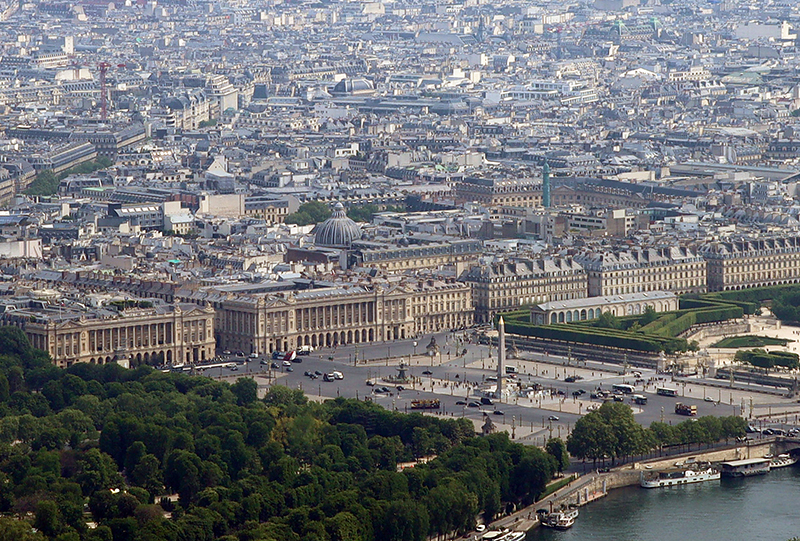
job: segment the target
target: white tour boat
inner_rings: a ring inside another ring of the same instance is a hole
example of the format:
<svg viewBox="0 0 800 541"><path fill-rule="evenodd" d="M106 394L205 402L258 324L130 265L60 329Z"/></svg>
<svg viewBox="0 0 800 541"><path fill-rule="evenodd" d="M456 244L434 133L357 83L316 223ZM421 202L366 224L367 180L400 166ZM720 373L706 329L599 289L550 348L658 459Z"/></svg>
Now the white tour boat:
<svg viewBox="0 0 800 541"><path fill-rule="evenodd" d="M640 484L643 488L654 488L676 486L713 480L718 480L722 477L719 471L713 468L699 469L675 469L649 473L642 472Z"/></svg>

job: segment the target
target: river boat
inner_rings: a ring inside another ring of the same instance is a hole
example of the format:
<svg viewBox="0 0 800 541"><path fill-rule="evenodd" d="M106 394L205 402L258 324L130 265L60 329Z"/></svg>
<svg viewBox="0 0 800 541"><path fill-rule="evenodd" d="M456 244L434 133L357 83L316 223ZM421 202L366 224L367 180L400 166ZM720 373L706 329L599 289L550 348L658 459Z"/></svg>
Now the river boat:
<svg viewBox="0 0 800 541"><path fill-rule="evenodd" d="M673 469L656 472L642 472L640 480L640 485L644 488L657 488L681 485L721 479L721 475L719 471L713 468L705 469Z"/></svg>
<svg viewBox="0 0 800 541"><path fill-rule="evenodd" d="M721 463L722 469L722 475L728 477L742 477L765 474L770 471L770 459L762 458L748 459L729 461Z"/></svg>
<svg viewBox="0 0 800 541"><path fill-rule="evenodd" d="M775 469L787 467L792 466L798 462L798 457L793 457L789 454L780 454L776 457L773 457L770 461L770 469Z"/></svg>
<svg viewBox="0 0 800 541"><path fill-rule="evenodd" d="M542 526L559 530L567 530L573 526L577 518L579 513L578 509L571 509L564 511L559 511L551 513L545 516L541 521Z"/></svg>

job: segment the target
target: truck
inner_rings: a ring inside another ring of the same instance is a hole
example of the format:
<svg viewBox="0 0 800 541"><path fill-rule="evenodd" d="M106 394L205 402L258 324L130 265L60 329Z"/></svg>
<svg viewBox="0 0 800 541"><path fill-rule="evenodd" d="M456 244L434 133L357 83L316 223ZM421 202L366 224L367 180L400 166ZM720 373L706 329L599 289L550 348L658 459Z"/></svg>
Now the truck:
<svg viewBox="0 0 800 541"><path fill-rule="evenodd" d="M416 399L411 401L411 410L422 409L440 409L440 399Z"/></svg>
<svg viewBox="0 0 800 541"><path fill-rule="evenodd" d="M300 345L297 350L297 354L300 355L306 356L311 354L314 350L313 346L307 345Z"/></svg>
<svg viewBox="0 0 800 541"><path fill-rule="evenodd" d="M679 415L692 416L697 416L697 409L696 405L691 405L679 403L676 403L675 408L675 413Z"/></svg>

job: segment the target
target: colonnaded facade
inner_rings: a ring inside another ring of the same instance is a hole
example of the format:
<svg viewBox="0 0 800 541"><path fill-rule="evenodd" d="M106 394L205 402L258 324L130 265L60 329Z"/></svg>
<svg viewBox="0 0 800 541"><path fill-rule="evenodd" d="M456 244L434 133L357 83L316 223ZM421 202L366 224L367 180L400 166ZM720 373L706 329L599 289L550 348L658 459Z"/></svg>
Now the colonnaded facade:
<svg viewBox="0 0 800 541"><path fill-rule="evenodd" d="M129 366L151 364L195 362L213 359L215 355L214 324L214 311L211 307L180 303L168 305L156 305L152 307L114 310L101 308L81 310L73 307L65 309L55 306L44 307L28 306L5 312L0 320L2 324L19 326L25 333L34 347L48 352L57 366L64 368L80 362L103 364L114 362Z"/></svg>
<svg viewBox="0 0 800 541"><path fill-rule="evenodd" d="M679 298L675 293L663 291L656 291L610 296L591 297L580 299L544 303L531 307L530 321L538 325L576 322L598 318L603 313L608 312L618 317L643 314L649 306L657 312L664 312L677 310L679 306Z"/></svg>
<svg viewBox="0 0 800 541"><path fill-rule="evenodd" d="M377 342L408 338L422 334L465 328L473 324L473 310L470 286L453 281L428 280L407 280L394 283L339 285L333 287L268 294L238 295L216 300L218 345L221 349L261 354L276 351L290 350L303 345L318 347Z"/></svg>

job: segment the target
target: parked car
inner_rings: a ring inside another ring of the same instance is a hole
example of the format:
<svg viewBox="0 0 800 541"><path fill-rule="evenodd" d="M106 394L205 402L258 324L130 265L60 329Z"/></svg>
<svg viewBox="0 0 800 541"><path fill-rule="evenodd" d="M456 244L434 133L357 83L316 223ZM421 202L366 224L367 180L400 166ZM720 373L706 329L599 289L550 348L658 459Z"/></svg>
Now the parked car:
<svg viewBox="0 0 800 541"><path fill-rule="evenodd" d="M275 360L282 358L285 356L285 353L280 351L276 351L278 350L272 352L272 359Z"/></svg>
<svg viewBox="0 0 800 541"><path fill-rule="evenodd" d="M479 402L475 401L470 401L467 405L467 407L478 408L479 408L481 404Z"/></svg>
<svg viewBox="0 0 800 541"><path fill-rule="evenodd" d="M282 364L283 364L284 367L291 367L292 364L291 361L284 360Z"/></svg>
<svg viewBox="0 0 800 541"><path fill-rule="evenodd" d="M432 372L430 370L426 370L421 373L424 375L432 375Z"/></svg>
<svg viewBox="0 0 800 541"><path fill-rule="evenodd" d="M467 404L467 402L462 400L456 401L455 405L466 406Z"/></svg>
<svg viewBox="0 0 800 541"><path fill-rule="evenodd" d="M708 402L713 403L714 401L714 399L712 397L708 396L707 395L704 399L705 402Z"/></svg>

